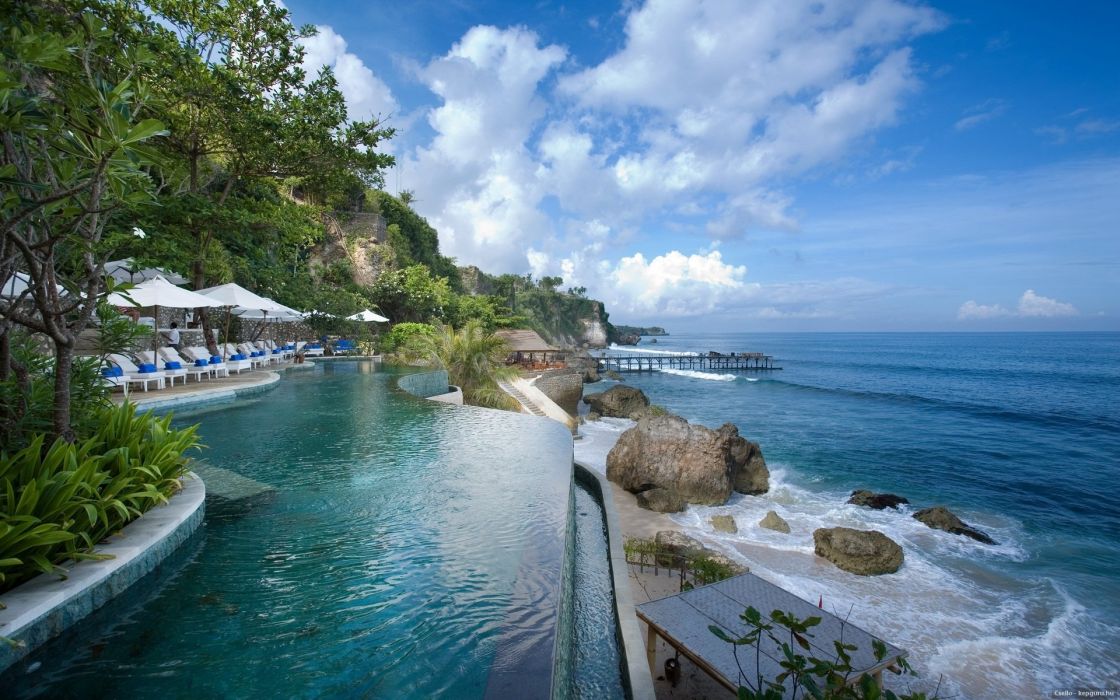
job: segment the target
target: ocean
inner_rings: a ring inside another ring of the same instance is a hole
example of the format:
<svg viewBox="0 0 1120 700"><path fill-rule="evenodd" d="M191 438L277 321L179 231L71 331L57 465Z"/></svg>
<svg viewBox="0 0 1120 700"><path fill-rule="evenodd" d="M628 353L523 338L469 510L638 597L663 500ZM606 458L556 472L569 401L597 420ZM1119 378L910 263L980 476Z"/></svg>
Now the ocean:
<svg viewBox="0 0 1120 700"><path fill-rule="evenodd" d="M919 677L908 686L932 692L940 680L941 697L986 698L1051 697L1064 690L1120 688L1120 333L973 333L801 334L727 333L665 336L608 352L761 352L774 356L781 371L740 373L671 371L624 375L627 383L642 389L650 400L687 419L713 428L730 421L760 446L771 470L771 491L760 497L735 495L725 507L695 507L672 517L683 529L747 563L755 573L813 602L823 597L825 608L908 650ZM812 530L830 525L880 530L903 546L906 559L898 574L873 577L852 576L813 555ZM996 547L931 529L910 517L917 509L941 504L998 541ZM877 511L845 504L851 490L863 488L902 495L912 503L898 510ZM629 421L611 419L583 426L587 455L629 426ZM793 528L789 536L757 527L767 510L776 510ZM714 514L733 514L740 528L737 535L714 533L709 521ZM606 382L587 386L587 393L610 388Z"/></svg>

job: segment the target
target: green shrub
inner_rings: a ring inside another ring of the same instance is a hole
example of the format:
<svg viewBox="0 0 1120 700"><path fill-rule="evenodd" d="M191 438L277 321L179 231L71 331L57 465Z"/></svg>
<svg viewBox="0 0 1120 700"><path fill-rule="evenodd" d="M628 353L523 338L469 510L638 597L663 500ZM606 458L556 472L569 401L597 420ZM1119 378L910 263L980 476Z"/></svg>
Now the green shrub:
<svg viewBox="0 0 1120 700"><path fill-rule="evenodd" d="M61 572L58 563L97 556L91 552L96 544L155 505L163 503L180 487L178 479L187 471L187 453L199 446L194 427L178 431L170 427L170 417L159 418L150 414L136 415L134 405L128 404L103 410L95 434L71 444L59 439L44 449L45 435L36 435L27 446L13 453L0 452L0 590L7 590L39 573Z"/></svg>
<svg viewBox="0 0 1120 700"><path fill-rule="evenodd" d="M434 327L428 324L422 323L405 322L396 324L389 332L381 336L380 343L380 351L387 354L407 355L421 337L434 338L436 332Z"/></svg>

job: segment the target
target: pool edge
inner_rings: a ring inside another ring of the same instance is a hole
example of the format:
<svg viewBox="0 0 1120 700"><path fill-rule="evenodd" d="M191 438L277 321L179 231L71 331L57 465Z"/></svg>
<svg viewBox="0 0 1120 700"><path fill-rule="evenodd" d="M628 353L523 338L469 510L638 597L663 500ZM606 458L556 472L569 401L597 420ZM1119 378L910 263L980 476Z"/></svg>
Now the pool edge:
<svg viewBox="0 0 1120 700"><path fill-rule="evenodd" d="M0 635L13 640L16 644L0 643L0 673L4 672L35 650L113 599L153 570L201 526L205 512L205 483L192 471L183 478L183 489L166 503L153 508L110 537L109 544L95 550L96 554L112 555L112 559L84 560L62 566L69 572L66 580L42 573L2 596L7 609L0 610Z"/></svg>
<svg viewBox="0 0 1120 700"><path fill-rule="evenodd" d="M586 481L594 481L598 488L598 497L603 510L608 541L609 561L614 590L616 621L618 625L630 694L632 700L654 700L656 696L636 615L630 588L628 570L623 547L622 532L618 515L611 497L612 487L602 474L577 461L573 461L573 471Z"/></svg>

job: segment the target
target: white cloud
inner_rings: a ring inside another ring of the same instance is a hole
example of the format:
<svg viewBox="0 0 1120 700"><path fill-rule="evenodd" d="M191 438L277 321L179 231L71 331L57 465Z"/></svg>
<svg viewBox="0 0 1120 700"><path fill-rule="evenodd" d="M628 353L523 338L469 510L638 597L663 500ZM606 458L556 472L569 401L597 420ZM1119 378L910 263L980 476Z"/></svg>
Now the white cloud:
<svg viewBox="0 0 1120 700"><path fill-rule="evenodd" d="M1036 294L1033 289L1028 289L1022 295L1014 312L999 304L985 305L970 300L961 305L958 311L957 318L961 320L982 320L1003 317L1034 318L1065 317L1079 315L1078 310L1071 304L1059 301Z"/></svg>
<svg viewBox="0 0 1120 700"><path fill-rule="evenodd" d="M415 151L406 168L410 181L404 187L417 190L420 196L418 208L440 232L443 253L457 257L462 263L481 264L489 270L522 272L531 266L526 253L537 239L551 235L550 220L537 208L546 191L538 177L542 166L532 158L525 145L538 121L544 116L546 104L537 94L538 83L567 56L563 49L556 46L539 47L537 35L523 28L501 29L481 25L470 30L445 56L434 60L420 71L420 78L443 102L426 115L435 135L430 144ZM536 258L534 267L541 266L541 258Z"/></svg>
<svg viewBox="0 0 1120 700"><path fill-rule="evenodd" d="M726 264L718 251L688 255L674 250L647 260L640 252L619 260L604 278L600 286L610 309L639 316L653 315L680 316L706 313L725 305L734 294L743 289L746 267Z"/></svg>
<svg viewBox="0 0 1120 700"><path fill-rule="evenodd" d="M398 111L399 107L388 86L373 73L356 55L347 50L347 41L330 26L322 25L316 27L318 33L314 36L299 41L305 50L303 65L309 79L314 79L322 67L331 67L338 82L339 88L346 100L348 116L350 120L359 121L377 117L386 118Z"/></svg>
<svg viewBox="0 0 1120 700"><path fill-rule="evenodd" d="M642 236L650 223L714 240L739 237L754 229L796 231L792 199L776 182L839 160L878 129L897 121L906 96L918 86L906 41L941 27L945 21L936 11L897 0L819 4L813 0L770 0L748 4L719 0L691 2L652 1L628 5L625 45L599 64L556 77L568 58L564 48L542 44L538 36L526 28L473 27L443 56L418 69L417 75L440 101L425 116L435 136L404 159L405 187L419 194L418 210L440 230L444 251L464 262L513 271L545 269L557 275L564 260L594 266L620 242ZM594 221L606 228L610 235L590 238L581 223Z"/></svg>
<svg viewBox="0 0 1120 700"><path fill-rule="evenodd" d="M990 305L985 305L979 304L973 300L969 300L962 304L958 310L957 317L960 320L964 320L987 319L1001 317L1010 315L1010 311L998 304Z"/></svg>
<svg viewBox="0 0 1120 700"><path fill-rule="evenodd" d="M1027 289L1019 300L1018 309L1018 315L1024 317L1057 317L1078 315L1078 310L1071 304L1059 301L1036 294L1033 289Z"/></svg>
<svg viewBox="0 0 1120 700"><path fill-rule="evenodd" d="M965 115L954 124L954 128L958 131L965 131L976 127L983 123L993 120L1006 112L1008 105L1006 101L999 99L990 99L964 110Z"/></svg>

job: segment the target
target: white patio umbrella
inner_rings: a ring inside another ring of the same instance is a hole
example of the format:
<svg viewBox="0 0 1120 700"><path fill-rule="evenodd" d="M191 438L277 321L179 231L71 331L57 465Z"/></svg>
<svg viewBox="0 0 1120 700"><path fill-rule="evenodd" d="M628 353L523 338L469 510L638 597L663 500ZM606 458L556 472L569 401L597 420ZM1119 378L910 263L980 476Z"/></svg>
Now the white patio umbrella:
<svg viewBox="0 0 1120 700"><path fill-rule="evenodd" d="M274 301L256 294L235 283L226 284L199 290L198 293L220 302L226 309L225 336L228 340L231 314L240 315L239 310L255 311L262 314L272 311L277 311L283 306ZM227 354L223 343L223 357Z"/></svg>
<svg viewBox="0 0 1120 700"><path fill-rule="evenodd" d="M347 317L347 320L351 320L365 322L388 322L389 319L367 309Z"/></svg>
<svg viewBox="0 0 1120 700"><path fill-rule="evenodd" d="M174 285L185 284L189 280L162 268L142 268L135 264L132 258L126 258L120 260L112 261L105 264L104 272L120 282L126 282L135 284L153 279L158 276L163 278Z"/></svg>
<svg viewBox="0 0 1120 700"><path fill-rule="evenodd" d="M158 310L160 306L176 308L217 307L222 304L198 293L175 286L161 276L158 275L152 279L141 283L127 291L128 297L121 293L114 293L107 297L108 303L116 306L155 307L155 316L158 325ZM153 350L158 349L158 327L153 342Z"/></svg>
<svg viewBox="0 0 1120 700"><path fill-rule="evenodd" d="M0 298L14 300L24 293L28 288L30 279L27 274L20 272L15 272L4 284L0 292ZM61 295L66 293L62 286L56 284L57 291Z"/></svg>

